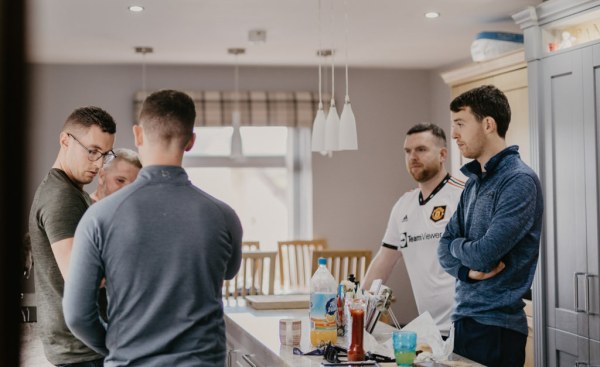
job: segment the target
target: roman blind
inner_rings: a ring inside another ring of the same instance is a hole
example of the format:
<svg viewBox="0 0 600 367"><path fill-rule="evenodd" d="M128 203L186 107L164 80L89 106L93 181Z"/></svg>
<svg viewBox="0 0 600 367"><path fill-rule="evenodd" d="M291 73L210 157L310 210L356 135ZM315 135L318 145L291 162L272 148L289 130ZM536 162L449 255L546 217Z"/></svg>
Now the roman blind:
<svg viewBox="0 0 600 367"><path fill-rule="evenodd" d="M318 93L306 91L286 92L254 91L239 92L239 108L242 126L266 126L311 127L318 107ZM235 96L233 91L185 91L194 101L196 109L196 117L195 126L199 127L208 126L232 126L232 113L235 107ZM149 93L139 92L135 95L134 101L135 121L137 121L144 98ZM329 105L328 101L332 97L328 94L323 94L324 105Z"/></svg>

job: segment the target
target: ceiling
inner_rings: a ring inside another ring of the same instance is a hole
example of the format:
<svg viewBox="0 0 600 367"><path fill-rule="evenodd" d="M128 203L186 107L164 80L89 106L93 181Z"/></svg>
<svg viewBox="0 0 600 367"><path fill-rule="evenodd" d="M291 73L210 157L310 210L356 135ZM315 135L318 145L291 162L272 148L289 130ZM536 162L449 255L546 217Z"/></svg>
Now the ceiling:
<svg viewBox="0 0 600 367"><path fill-rule="evenodd" d="M36 63L75 63L79 64L132 63L165 64L234 64L234 56L228 54L227 49L233 47L246 47L246 54L238 56L242 65L316 65L320 61L315 52L320 48L333 48L337 50L336 63L344 63L345 57L347 28L348 61L351 66L370 67L432 69L470 58L470 46L476 34L482 31L504 31L521 32L510 16L530 5L540 4L540 0L322 0L320 13L318 0L28 0L28 59ZM259 28L267 31L267 38L264 44L254 44L248 41L248 31ZM134 46L149 46L154 48L154 52L145 56L134 52ZM146 9L140 13L129 12L128 5L139 4ZM437 11L442 15L436 19L425 19L424 12ZM348 28L344 19L348 13Z"/></svg>

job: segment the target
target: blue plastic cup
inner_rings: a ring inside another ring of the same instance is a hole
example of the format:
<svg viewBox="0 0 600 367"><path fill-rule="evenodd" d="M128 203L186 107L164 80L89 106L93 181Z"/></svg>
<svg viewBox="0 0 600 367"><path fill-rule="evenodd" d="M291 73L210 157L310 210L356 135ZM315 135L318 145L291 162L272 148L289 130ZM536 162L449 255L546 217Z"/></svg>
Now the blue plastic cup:
<svg viewBox="0 0 600 367"><path fill-rule="evenodd" d="M393 344L396 362L398 366L411 366L413 363L416 356L416 346L417 334L412 331L394 331L393 334Z"/></svg>

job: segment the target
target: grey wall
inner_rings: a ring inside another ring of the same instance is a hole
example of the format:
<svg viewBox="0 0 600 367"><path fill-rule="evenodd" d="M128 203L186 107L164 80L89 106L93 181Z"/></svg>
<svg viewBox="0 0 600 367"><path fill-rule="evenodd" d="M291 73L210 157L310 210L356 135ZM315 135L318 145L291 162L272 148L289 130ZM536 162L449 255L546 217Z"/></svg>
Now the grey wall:
<svg viewBox="0 0 600 367"><path fill-rule="evenodd" d="M451 122L451 117L449 107L451 99L451 92L449 87L445 84L438 71L433 71L429 73L430 104L431 122L438 124L445 130L448 145L449 159L452 159L450 145L455 143L452 139L450 134ZM449 160L446 165L446 167L449 171L452 168Z"/></svg>
<svg viewBox="0 0 600 367"><path fill-rule="evenodd" d="M313 153L314 234L328 239L333 248L372 248L374 255L379 248L391 208L400 195L416 186L404 167L403 143L406 130L416 122L429 121L443 124L449 121L447 110L450 92L436 72L412 70L372 69L350 69L352 106L357 119L359 151L334 153L332 158ZM31 105L32 126L28 148L31 152L30 179L27 189L29 203L38 184L56 158L59 132L66 117L74 108L85 105L97 105L104 108L114 116L118 124L116 146L134 148L131 129L133 118L133 95L141 89L141 66L134 65L32 65L32 86ZM232 67L166 66L147 66L147 90L170 88L186 90L232 90ZM317 78L316 68L277 68L241 67L240 72L241 89L294 91L292 90L316 90ZM408 321L418 315L404 266L397 266L391 276L390 286L394 289L397 299L394 308L401 322ZM341 68L336 75L336 91L339 113L342 105L343 75Z"/></svg>

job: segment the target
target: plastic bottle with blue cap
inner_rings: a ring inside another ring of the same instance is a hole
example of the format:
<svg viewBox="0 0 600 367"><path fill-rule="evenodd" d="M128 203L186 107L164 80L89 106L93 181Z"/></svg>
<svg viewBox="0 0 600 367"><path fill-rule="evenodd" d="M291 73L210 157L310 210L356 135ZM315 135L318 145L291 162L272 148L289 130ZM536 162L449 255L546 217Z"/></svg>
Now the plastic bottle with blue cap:
<svg viewBox="0 0 600 367"><path fill-rule="evenodd" d="M319 258L318 262L319 266L310 281L310 309L309 313L310 319L310 339L312 345L317 346L331 342L334 345L337 341L337 326L336 322L337 314L337 283L329 271L326 266L327 262L326 258Z"/></svg>

